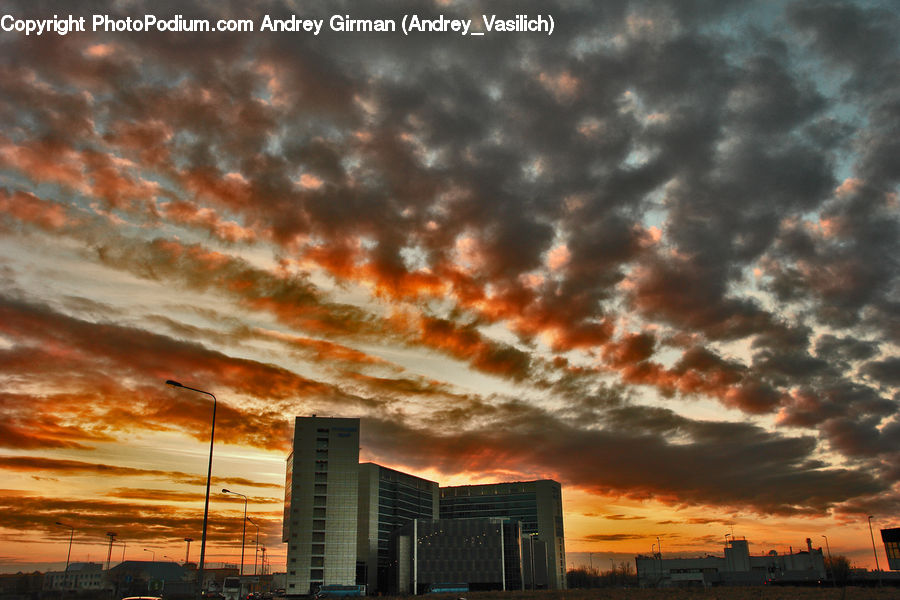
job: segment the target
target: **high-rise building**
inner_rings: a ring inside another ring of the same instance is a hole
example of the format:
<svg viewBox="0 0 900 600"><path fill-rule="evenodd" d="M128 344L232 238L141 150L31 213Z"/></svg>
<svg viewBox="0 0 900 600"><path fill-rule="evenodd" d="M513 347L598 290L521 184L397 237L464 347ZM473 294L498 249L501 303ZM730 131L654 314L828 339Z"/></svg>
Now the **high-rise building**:
<svg viewBox="0 0 900 600"><path fill-rule="evenodd" d="M366 583L368 593L387 592L389 588L390 535L393 531L417 518L438 519L439 487L437 483L372 463L364 463L359 465L358 537L357 552L360 569L356 583Z"/></svg>
<svg viewBox="0 0 900 600"><path fill-rule="evenodd" d="M322 585L353 585L356 579L359 458L359 418L326 418L313 416L296 418L292 451L287 460L283 530L283 541L287 543L286 590L288 596L315 593Z"/></svg>
<svg viewBox="0 0 900 600"><path fill-rule="evenodd" d="M520 521L523 541L533 534L537 540L546 544L547 574L547 588L558 590L566 588L566 563L564 537L561 485L554 480L540 480L536 481L445 487L440 488L440 519L500 517ZM535 572L542 573L541 566L535 566Z"/></svg>

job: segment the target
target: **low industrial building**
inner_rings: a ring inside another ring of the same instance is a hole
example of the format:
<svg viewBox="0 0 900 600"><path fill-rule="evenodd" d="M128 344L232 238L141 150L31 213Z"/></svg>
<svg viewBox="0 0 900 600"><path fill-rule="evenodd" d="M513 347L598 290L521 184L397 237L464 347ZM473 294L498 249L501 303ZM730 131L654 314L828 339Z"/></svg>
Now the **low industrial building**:
<svg viewBox="0 0 900 600"><path fill-rule="evenodd" d="M138 561L130 560L122 562L105 572L107 589L112 590L115 597L132 596L159 596L163 594L189 594L194 584L195 572L187 570L184 566L172 561Z"/></svg>
<svg viewBox="0 0 900 600"><path fill-rule="evenodd" d="M44 574L43 585L43 590L63 590L90 591L105 589L105 572L101 563L83 562L76 562L68 565L67 571L51 571Z"/></svg>
<svg viewBox="0 0 900 600"><path fill-rule="evenodd" d="M4 600L31 600L40 597L43 586L44 575L39 572L24 573L18 572L19 573L0 574L0 597Z"/></svg>
<svg viewBox="0 0 900 600"><path fill-rule="evenodd" d="M807 549L796 553L780 554L773 550L766 555L750 556L747 539L730 539L722 557L710 555L696 558L663 558L658 554L651 556L638 555L635 559L637 574L641 587L709 586L722 585L804 584L823 582L826 577L824 558L821 548L812 549L811 540L807 538Z"/></svg>

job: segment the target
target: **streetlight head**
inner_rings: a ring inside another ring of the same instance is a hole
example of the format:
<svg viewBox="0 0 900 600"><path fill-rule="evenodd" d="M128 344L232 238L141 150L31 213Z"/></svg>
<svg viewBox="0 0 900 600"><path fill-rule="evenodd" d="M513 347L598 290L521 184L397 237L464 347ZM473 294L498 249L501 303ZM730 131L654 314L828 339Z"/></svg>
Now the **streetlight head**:
<svg viewBox="0 0 900 600"><path fill-rule="evenodd" d="M165 384L170 385L176 387L184 387L181 383L173 380L167 380Z"/></svg>
<svg viewBox="0 0 900 600"><path fill-rule="evenodd" d="M230 490L226 489L225 490L223 487L222 492L228 494L226 493L231 493Z"/></svg>

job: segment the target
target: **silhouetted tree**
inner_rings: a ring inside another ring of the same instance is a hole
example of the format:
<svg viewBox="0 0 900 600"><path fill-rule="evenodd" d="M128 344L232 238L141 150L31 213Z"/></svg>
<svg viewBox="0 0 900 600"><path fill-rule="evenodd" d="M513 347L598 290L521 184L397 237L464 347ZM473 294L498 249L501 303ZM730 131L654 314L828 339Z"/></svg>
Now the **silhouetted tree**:
<svg viewBox="0 0 900 600"><path fill-rule="evenodd" d="M849 579L850 569L850 562L848 558L842 555L834 555L825 558L825 564L827 575L834 580L837 585L842 586L846 585Z"/></svg>
<svg viewBox="0 0 900 600"><path fill-rule="evenodd" d="M628 562L622 562L607 571L600 571L596 568L592 569L583 567L567 571L568 589L585 588L637 586L637 578L633 566Z"/></svg>

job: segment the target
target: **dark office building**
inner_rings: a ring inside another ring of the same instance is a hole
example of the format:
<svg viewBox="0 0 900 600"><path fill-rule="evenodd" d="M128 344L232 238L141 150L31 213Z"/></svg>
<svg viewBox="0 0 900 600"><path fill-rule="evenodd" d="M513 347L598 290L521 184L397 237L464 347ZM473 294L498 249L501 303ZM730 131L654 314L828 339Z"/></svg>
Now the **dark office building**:
<svg viewBox="0 0 900 600"><path fill-rule="evenodd" d="M888 568L893 571L900 570L900 528L893 528L891 529L885 529L881 530L881 535L885 548L885 552L888 559Z"/></svg>
<svg viewBox="0 0 900 600"><path fill-rule="evenodd" d="M521 522L522 544L528 543L530 534L535 534L535 541L547 546L535 545L535 579L539 585L544 579L546 588L555 590L566 589L566 570L561 487L559 483L551 480L473 485L441 488L440 519L457 519L499 517ZM531 588L530 568L531 560L529 556L527 572L527 588ZM540 557L546 557L546 565L538 564Z"/></svg>
<svg viewBox="0 0 900 600"><path fill-rule="evenodd" d="M359 464L358 494L357 583L367 585L368 594L389 590L390 536L393 531L417 518L433 520L438 518L439 487L437 483L372 463Z"/></svg>
<svg viewBox="0 0 900 600"><path fill-rule="evenodd" d="M432 587L452 583L465 583L471 591L488 590L523 590L521 529L519 522L501 518L481 518L477 519L439 520L418 519L403 526L392 535L393 580L392 593L427 593Z"/></svg>

